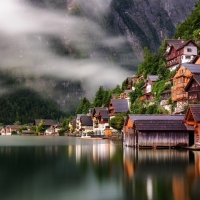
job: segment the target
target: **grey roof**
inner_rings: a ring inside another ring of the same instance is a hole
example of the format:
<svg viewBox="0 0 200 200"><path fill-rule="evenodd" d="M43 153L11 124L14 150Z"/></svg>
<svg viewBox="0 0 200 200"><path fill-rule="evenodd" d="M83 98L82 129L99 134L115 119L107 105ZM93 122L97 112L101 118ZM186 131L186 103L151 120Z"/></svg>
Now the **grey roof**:
<svg viewBox="0 0 200 200"><path fill-rule="evenodd" d="M100 110L101 118L105 119L109 119L108 112L108 110Z"/></svg>
<svg viewBox="0 0 200 200"><path fill-rule="evenodd" d="M130 114L128 115L130 119L133 122L131 123L135 123L135 121L140 120L182 120L183 122L184 118L184 115L166 115L156 114L158 115L154 114Z"/></svg>
<svg viewBox="0 0 200 200"><path fill-rule="evenodd" d="M192 74L200 74L200 64L194 64L182 63L181 65L188 69Z"/></svg>
<svg viewBox="0 0 200 200"><path fill-rule="evenodd" d="M189 43L191 42L195 45L196 45L192 40L188 40L178 39L168 39L167 41L166 39L166 43L170 46L172 46L176 49L179 49L185 46Z"/></svg>
<svg viewBox="0 0 200 200"><path fill-rule="evenodd" d="M191 111L193 117L195 121L200 122L200 104L189 104L189 108Z"/></svg>
<svg viewBox="0 0 200 200"><path fill-rule="evenodd" d="M126 99L112 99L112 101L111 99L114 110L115 113L126 112L129 110L128 105L128 100Z"/></svg>
<svg viewBox="0 0 200 200"><path fill-rule="evenodd" d="M95 107L94 110L94 115L95 113L99 114L100 111L104 110L108 110L108 108L106 107Z"/></svg>
<svg viewBox="0 0 200 200"><path fill-rule="evenodd" d="M148 78L152 81L156 81L158 79L158 75L147 75L147 79Z"/></svg>
<svg viewBox="0 0 200 200"><path fill-rule="evenodd" d="M138 120L136 121L135 122L135 126L136 130L141 131L186 131L187 129L185 125L182 120Z"/></svg>
<svg viewBox="0 0 200 200"><path fill-rule="evenodd" d="M80 118L82 126L93 126L93 122L91 116L81 116L81 118Z"/></svg>
<svg viewBox="0 0 200 200"><path fill-rule="evenodd" d="M84 114L77 114L77 119L80 120L80 117L83 116L87 116Z"/></svg>

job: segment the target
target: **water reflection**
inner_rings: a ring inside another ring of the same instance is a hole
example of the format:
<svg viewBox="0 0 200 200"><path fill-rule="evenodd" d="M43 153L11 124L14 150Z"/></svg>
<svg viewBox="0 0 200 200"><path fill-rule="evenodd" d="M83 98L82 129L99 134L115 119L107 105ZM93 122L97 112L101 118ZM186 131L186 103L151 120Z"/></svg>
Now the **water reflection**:
<svg viewBox="0 0 200 200"><path fill-rule="evenodd" d="M198 188L200 181L199 174L200 176L200 152L196 152L171 150L137 150L129 148L124 148L124 154L123 158L124 168L124 187L126 199L155 200L160 199L165 200L169 199L176 200L195 200L200 199L200 193Z"/></svg>
<svg viewBox="0 0 200 200"><path fill-rule="evenodd" d="M200 192L199 188L200 180L200 152L170 150L138 150L126 147L124 149L121 143L114 143L108 140L94 141L85 141L75 138L60 137L54 138L46 138L37 139L40 137L30 138L18 137L15 143L15 138L5 139L1 137L0 143L4 144L0 148L0 199L7 200L41 200L45 199L52 200L80 200L127 200L133 199L140 200L200 200Z"/></svg>

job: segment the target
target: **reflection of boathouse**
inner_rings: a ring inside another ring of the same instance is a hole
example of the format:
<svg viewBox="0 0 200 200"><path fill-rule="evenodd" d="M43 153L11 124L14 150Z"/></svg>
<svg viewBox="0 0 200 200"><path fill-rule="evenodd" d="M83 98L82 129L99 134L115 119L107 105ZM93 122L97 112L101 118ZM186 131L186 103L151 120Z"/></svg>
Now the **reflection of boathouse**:
<svg viewBox="0 0 200 200"><path fill-rule="evenodd" d="M189 136L189 130L190 126L188 126L183 123L184 117L183 115L144 115L130 114L127 118L124 127L124 143L126 146L146 147L157 148L162 147L172 147L182 145L187 146L193 144L193 140Z"/></svg>

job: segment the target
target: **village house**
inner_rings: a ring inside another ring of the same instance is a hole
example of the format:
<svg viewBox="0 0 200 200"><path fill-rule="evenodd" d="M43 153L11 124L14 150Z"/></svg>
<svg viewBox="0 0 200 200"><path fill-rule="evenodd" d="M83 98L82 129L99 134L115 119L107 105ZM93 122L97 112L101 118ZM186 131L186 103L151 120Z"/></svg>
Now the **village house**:
<svg viewBox="0 0 200 200"><path fill-rule="evenodd" d="M185 88L185 90L188 94L188 103L191 104L196 102L200 102L200 75L193 75L190 79L188 83Z"/></svg>
<svg viewBox="0 0 200 200"><path fill-rule="evenodd" d="M81 128L81 121L80 120L81 116L86 116L86 114L77 114L76 116L76 120L75 127L74 128L75 132L79 132Z"/></svg>
<svg viewBox="0 0 200 200"><path fill-rule="evenodd" d="M152 88L156 80L158 80L158 75L147 75L147 77L145 81L145 85L143 87L143 94L140 98L140 101L145 100L151 100L153 99Z"/></svg>
<svg viewBox="0 0 200 200"><path fill-rule="evenodd" d="M187 146L193 143L193 140L189 136L189 131L187 125L183 124L184 115L157 115L137 114L129 114L124 124L123 133L124 141L124 145L129 146L140 148L146 148L144 147L155 148L169 148L178 146L183 145Z"/></svg>
<svg viewBox="0 0 200 200"><path fill-rule="evenodd" d="M200 104L189 104L185 115L184 122L188 125L193 127L194 129L194 136L193 134L194 140L194 147L198 147L199 149L200 145Z"/></svg>
<svg viewBox="0 0 200 200"><path fill-rule="evenodd" d="M197 45L191 40L173 39L169 39L167 40L165 45L166 51L164 55L164 57L166 60L166 68L170 69L170 71L172 71L176 69L179 65L180 64L186 63L190 63L194 60L197 55Z"/></svg>
<svg viewBox="0 0 200 200"><path fill-rule="evenodd" d="M185 88L189 81L192 76L195 75L200 74L200 64L185 64L187 63L179 65L171 79L172 81L172 87L173 85L171 92L172 98L172 102L176 102L175 114L176 113L178 113L183 112L184 106L186 106L188 103L188 95L186 91L185 92Z"/></svg>
<svg viewBox="0 0 200 200"><path fill-rule="evenodd" d="M19 129L23 126L19 125L6 125L8 126L4 126L1 130L1 135L4 136L2 135L7 136L13 135L11 134L14 132L19 133Z"/></svg>
<svg viewBox="0 0 200 200"><path fill-rule="evenodd" d="M93 123L93 131L95 135L103 135L105 134L105 130L106 128L110 128L109 123L108 108L106 107L96 107L91 109L90 110L90 116L92 117Z"/></svg>
<svg viewBox="0 0 200 200"><path fill-rule="evenodd" d="M91 116L81 116L80 119L81 125L81 129L80 129L82 133L85 133L86 134L90 132L93 132L93 122Z"/></svg>

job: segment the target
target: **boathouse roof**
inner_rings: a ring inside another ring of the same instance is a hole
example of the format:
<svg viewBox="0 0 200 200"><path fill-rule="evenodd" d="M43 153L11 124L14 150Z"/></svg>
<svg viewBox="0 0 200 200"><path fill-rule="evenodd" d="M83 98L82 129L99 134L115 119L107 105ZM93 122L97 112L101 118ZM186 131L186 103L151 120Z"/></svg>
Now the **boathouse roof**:
<svg viewBox="0 0 200 200"><path fill-rule="evenodd" d="M194 121L199 122L200 122L200 104L189 104L188 109L189 110L191 111L192 116L194 119Z"/></svg>
<svg viewBox="0 0 200 200"><path fill-rule="evenodd" d="M139 120L135 121L135 128L139 131L171 131L187 131L187 129L182 120Z"/></svg>
<svg viewBox="0 0 200 200"><path fill-rule="evenodd" d="M154 114L129 114L128 116L132 122L133 123L138 120L182 120L183 122L184 118L184 115L166 115L156 114L158 115Z"/></svg>

